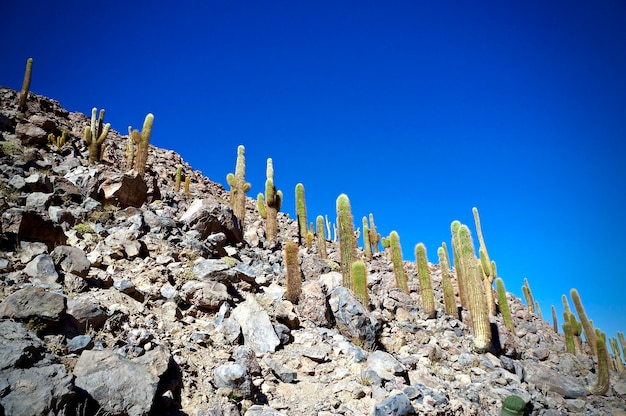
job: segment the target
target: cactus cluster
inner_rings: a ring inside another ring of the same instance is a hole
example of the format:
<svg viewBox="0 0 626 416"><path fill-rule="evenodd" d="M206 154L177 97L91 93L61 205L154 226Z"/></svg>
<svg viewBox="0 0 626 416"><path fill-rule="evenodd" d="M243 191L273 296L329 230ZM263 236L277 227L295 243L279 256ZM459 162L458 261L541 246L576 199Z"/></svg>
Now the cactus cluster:
<svg viewBox="0 0 626 416"><path fill-rule="evenodd" d="M110 123L104 124L104 118L105 110L101 109L96 120L97 108L92 108L91 124L84 129L84 138L88 146L88 163L91 165L101 160L103 152L103 143L110 129Z"/></svg>
<svg viewBox="0 0 626 416"><path fill-rule="evenodd" d="M437 250L442 276L442 285L444 302L445 314L458 318L458 310L451 277L450 272L450 261L446 243L442 241L442 246Z"/></svg>

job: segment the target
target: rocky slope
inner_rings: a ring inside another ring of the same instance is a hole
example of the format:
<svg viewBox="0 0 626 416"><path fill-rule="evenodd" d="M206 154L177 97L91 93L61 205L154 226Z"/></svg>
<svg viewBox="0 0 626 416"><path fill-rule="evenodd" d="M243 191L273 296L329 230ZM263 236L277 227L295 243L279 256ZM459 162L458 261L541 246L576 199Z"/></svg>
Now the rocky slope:
<svg viewBox="0 0 626 416"><path fill-rule="evenodd" d="M296 306L285 299L285 273L281 248L265 248L263 225L252 199L247 200L246 226L240 226L228 204L228 192L187 165L178 154L150 146L145 179L123 171L125 138L113 130L109 133L102 162L89 167L82 133L90 118L64 110L58 102L31 93L24 115L16 111L18 92L0 87L0 414L9 415L304 415L498 415L504 398L514 393L528 402L526 414L550 416L571 414L598 415L626 415L626 382L621 374L611 371L611 387L605 396L590 395L588 388L596 382L596 362L590 353L574 356L565 352L563 337L508 294L517 333L507 331L499 315L491 319L499 334L498 350L483 354L474 353L467 312L463 310L461 320L444 315L440 305L436 319L424 319L414 264L404 264L411 278L409 295L396 288L391 263L383 252L367 262L370 305L366 309L340 283L338 246L328 241L330 261L320 260L315 249L300 248L299 255L303 277L302 294ZM279 241L296 240L297 223L279 213ZM174 192L174 174L177 163L191 179L190 195ZM442 303L440 266L429 265L438 302ZM49 144L48 133L59 136L63 130L69 131L68 144L58 148Z"/></svg>

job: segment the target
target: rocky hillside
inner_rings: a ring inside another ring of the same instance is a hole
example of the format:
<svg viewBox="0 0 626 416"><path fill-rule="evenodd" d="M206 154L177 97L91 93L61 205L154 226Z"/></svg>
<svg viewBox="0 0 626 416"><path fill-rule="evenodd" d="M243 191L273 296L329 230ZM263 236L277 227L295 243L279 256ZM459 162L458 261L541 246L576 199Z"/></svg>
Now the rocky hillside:
<svg viewBox="0 0 626 416"><path fill-rule="evenodd" d="M564 336L529 312L519 299L507 294L516 331L507 330L500 315L490 317L496 338L491 352L475 353L468 311L463 310L458 318L443 314L442 274L438 265L429 265L437 304L434 320L424 314L415 265L404 262L409 279L409 294L397 288L391 261L383 251L367 261L369 304L364 307L342 283L338 245L328 240L328 260L321 260L316 247L300 246L298 254L303 281L301 294L294 304L286 299L283 247L286 241L297 241L297 223L279 212L277 244L267 247L264 225L251 198L247 200L245 223L242 227L229 206L229 192L188 166L177 153L150 146L144 177L125 169L125 137L110 130L100 162L90 165L83 133L91 118L64 110L58 102L31 93L23 111L17 112L18 92L0 88L0 415L187 415L192 416L241 415L499 415L504 399L515 394L526 402L525 415L626 415L626 383L623 374L611 370L608 393L593 396L588 389L597 383L598 365L589 345L581 355L565 353ZM176 165L190 181L189 193L174 191ZM59 137L68 132L64 146L51 145L49 134Z"/></svg>

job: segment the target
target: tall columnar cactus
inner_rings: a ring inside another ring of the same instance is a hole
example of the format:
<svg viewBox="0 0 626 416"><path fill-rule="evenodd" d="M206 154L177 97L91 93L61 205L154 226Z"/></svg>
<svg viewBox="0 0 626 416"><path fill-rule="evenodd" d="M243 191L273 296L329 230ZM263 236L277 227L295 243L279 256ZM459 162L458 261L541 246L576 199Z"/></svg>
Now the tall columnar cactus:
<svg viewBox="0 0 626 416"><path fill-rule="evenodd" d="M303 244L305 238L307 234L307 218L305 196L305 191L304 187L302 183L297 183L295 188L296 213L298 225L298 232L300 244Z"/></svg>
<svg viewBox="0 0 626 416"><path fill-rule="evenodd" d="M538 301L535 301L535 309L537 312L537 317L540 319L538 320L543 320L542 313L540 306Z"/></svg>
<svg viewBox="0 0 626 416"><path fill-rule="evenodd" d="M484 289L480 269L476 258L469 228L465 225L461 225L458 231L458 236L460 244L460 260L464 275L466 279L466 285L468 305L474 334L474 347L477 352L486 352L491 348L492 340L491 325L489 319L489 313L484 293Z"/></svg>
<svg viewBox="0 0 626 416"><path fill-rule="evenodd" d="M289 241L285 244L284 251L284 258L286 273L286 299L295 304L298 300L301 293L301 288L302 282L301 273L298 256L298 244L293 241Z"/></svg>
<svg viewBox="0 0 626 416"><path fill-rule="evenodd" d="M422 300L424 312L426 313L428 319L432 319L436 317L436 313L434 293L430 272L428 266L428 262L425 245L420 242L415 247L415 253Z"/></svg>
<svg viewBox="0 0 626 416"><path fill-rule="evenodd" d="M343 286L348 288L354 290L353 282L351 278L351 267L356 258L354 227L349 198L346 194L340 194L336 201L337 222L339 238L341 271L343 278Z"/></svg>
<svg viewBox="0 0 626 416"><path fill-rule="evenodd" d="M609 340L610 346L612 351L615 358L615 364L616 368L619 373L624 373L625 369L623 361L622 363L620 348L618 344L618 340L616 338L612 337Z"/></svg>
<svg viewBox="0 0 626 416"><path fill-rule="evenodd" d="M189 196L190 194L190 178L189 176L185 176L184 185L184 194L185 196Z"/></svg>
<svg viewBox="0 0 626 416"><path fill-rule="evenodd" d="M445 314L458 318L458 311L450 271L450 263L446 245L444 241L441 247L439 247L437 252L438 254L439 262L442 275L442 284Z"/></svg>
<svg viewBox="0 0 626 416"><path fill-rule="evenodd" d="M624 336L623 332L617 332L618 339L621 347L622 349L623 354L626 360L626 339Z"/></svg>
<svg viewBox="0 0 626 416"><path fill-rule="evenodd" d="M479 257L483 279L483 284L485 288L485 292L489 313L495 317L496 311L493 293L493 283L496 276L495 273L494 263L490 260L484 240L482 230L478 209L474 206L472 209L479 242Z"/></svg>
<svg viewBox="0 0 626 416"><path fill-rule="evenodd" d="M372 213L370 213L369 216L369 231L370 243L372 247L373 253L378 253L379 249L378 245L381 238L380 234L378 233L374 222L374 218Z"/></svg>
<svg viewBox="0 0 626 416"><path fill-rule="evenodd" d="M87 126L84 131L84 138L88 146L89 155L88 162L90 165L101 160L102 154L102 145L109 131L110 127L110 123L103 124L105 110L101 108L98 118L96 119L97 108L96 110L95 106L92 110L91 122L90 126Z"/></svg>
<svg viewBox="0 0 626 416"><path fill-rule="evenodd" d="M182 165L178 164L177 167L175 175L175 179L174 192L177 193L180 191L181 178L182 174Z"/></svg>
<svg viewBox="0 0 626 416"><path fill-rule="evenodd" d="M582 332L582 324L578 321L573 313L569 312L563 312L564 320L569 323L574 344L574 354L582 354L582 340L581 336Z"/></svg>
<svg viewBox="0 0 626 416"><path fill-rule="evenodd" d="M596 333L592 324L589 320L586 313L579 295L577 290L573 287L570 291L570 296L573 302L584 332L585 338L587 342L591 347L597 356L596 346L596 342L595 337Z"/></svg>
<svg viewBox="0 0 626 416"><path fill-rule="evenodd" d="M236 174L228 173L226 178L230 188L230 205L234 214L239 220L242 226L244 225L246 208L246 199L245 194L251 189L251 184L245 181L245 173L246 169L245 160L245 148L243 145L239 145L237 149L237 155L235 173Z"/></svg>
<svg viewBox="0 0 626 416"><path fill-rule="evenodd" d="M18 104L18 111L25 112L26 108L26 104L28 97L31 81L32 71L32 67L33 59L29 58L27 61L22 88L20 94Z"/></svg>
<svg viewBox="0 0 626 416"><path fill-rule="evenodd" d="M524 284L522 287L522 291L526 301L527 305L528 311L533 314L535 313L535 303L527 278L524 278Z"/></svg>
<svg viewBox="0 0 626 416"><path fill-rule="evenodd" d="M569 354L574 354L576 353L575 348L574 339L571 325L569 321L565 320L562 326L563 331L565 339L566 352L571 353Z"/></svg>
<svg viewBox="0 0 626 416"><path fill-rule="evenodd" d="M452 245L452 249L454 261L454 266L456 274L459 294L459 299L462 307L468 309L468 301L466 291L466 285L465 280L466 280L463 269L461 266L460 257L460 241L458 237L459 231L461 225L460 221L456 220L451 223Z"/></svg>
<svg viewBox="0 0 626 416"><path fill-rule="evenodd" d="M317 249L319 257L326 260L328 256L327 252L326 241L324 218L320 215L316 216L317 245Z"/></svg>
<svg viewBox="0 0 626 416"><path fill-rule="evenodd" d="M366 259L372 259L373 255L372 250L370 238L370 232L368 224L368 220L365 216L362 218L363 232L364 251Z"/></svg>
<svg viewBox="0 0 626 416"><path fill-rule="evenodd" d="M260 214L266 221L266 239L270 247L276 244L278 229L277 214L281 207L282 203L282 192L277 190L274 184L274 172L272 159L268 157L267 161L265 191L265 198L262 193L259 193L257 199L257 207Z"/></svg>
<svg viewBox="0 0 626 416"><path fill-rule="evenodd" d="M558 321L557 316L556 309L554 305L552 305L551 308L552 317L553 321L553 328L556 334L557 332L558 334Z"/></svg>
<svg viewBox="0 0 626 416"><path fill-rule="evenodd" d="M397 287L401 289L406 293L409 293L408 284L408 279L406 274L404 270L402 255L402 251L399 236L395 230L390 233L389 237L389 241L394 272L396 280Z"/></svg>
<svg viewBox="0 0 626 416"><path fill-rule="evenodd" d="M361 260L357 260L352 263L351 268L351 278L353 282L353 288L355 296L356 296L366 308L369 304L369 299L367 281L367 269L365 263Z"/></svg>
<svg viewBox="0 0 626 416"><path fill-rule="evenodd" d="M511 312L507 300L505 287L504 283L502 279L498 277L495 279L496 285L496 289L498 297L498 302L500 307L500 311L502 315L505 325L512 333L515 333L515 329L512 318Z"/></svg>
<svg viewBox="0 0 626 416"><path fill-rule="evenodd" d="M595 329L594 334L595 342L595 349L598 363L597 376L597 383L589 388L590 392L595 395L603 395L607 393L610 386L609 363L609 357L608 350L606 346L606 337L604 333L598 329Z"/></svg>
<svg viewBox="0 0 626 416"><path fill-rule="evenodd" d="M129 138L126 151L127 161L127 167L129 164L129 160L132 160L132 168L137 172L139 177L143 177L145 173L149 146L154 119L154 115L150 113L145 116L143 127L140 133L137 129L133 130L131 126L128 127L129 133Z"/></svg>

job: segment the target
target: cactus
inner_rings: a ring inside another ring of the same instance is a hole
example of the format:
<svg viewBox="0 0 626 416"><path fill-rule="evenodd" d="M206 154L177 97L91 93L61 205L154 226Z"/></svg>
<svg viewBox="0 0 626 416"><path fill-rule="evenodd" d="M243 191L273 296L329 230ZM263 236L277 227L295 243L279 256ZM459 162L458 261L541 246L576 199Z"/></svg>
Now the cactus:
<svg viewBox="0 0 626 416"><path fill-rule="evenodd" d="M554 328L555 333L558 333L558 322L556 310L554 305L551 306L551 310L553 321L553 330Z"/></svg>
<svg viewBox="0 0 626 416"><path fill-rule="evenodd" d="M236 174L228 173L226 178L230 188L230 205L234 214L239 220L243 227L245 219L245 205L246 201L245 194L251 189L251 184L245 181L245 171L246 167L245 162L245 148L243 145L239 145L237 149L237 155L235 173Z"/></svg>
<svg viewBox="0 0 626 416"><path fill-rule="evenodd" d="M572 300L582 326L586 341L591 347L596 355L597 355L596 347L595 332L592 324L589 320L584 309L583 305L577 290L573 287L570 291L570 296Z"/></svg>
<svg viewBox="0 0 626 416"><path fill-rule="evenodd" d="M351 277L351 268L352 264L356 259L356 255L353 220L349 198L346 194L341 194L337 199L336 203L338 232L339 236L341 270L343 278L343 285L349 289L354 290L353 283Z"/></svg>
<svg viewBox="0 0 626 416"><path fill-rule="evenodd" d="M615 364L616 368L619 373L624 373L625 370L623 362L622 362L620 349L618 344L618 340L613 337L609 339L610 346L612 351L615 358Z"/></svg>
<svg viewBox="0 0 626 416"><path fill-rule="evenodd" d="M484 240L482 230L478 209L474 206L472 209L479 242L479 258L484 281L483 283L488 307L490 315L495 316L496 310L493 292L493 282L496 277L495 270L495 263L490 260Z"/></svg>
<svg viewBox="0 0 626 416"><path fill-rule="evenodd" d="M298 244L293 241L289 241L285 244L284 251L284 258L286 273L286 299L293 303L297 303L301 292L302 279L298 256Z"/></svg>
<svg viewBox="0 0 626 416"><path fill-rule="evenodd" d="M573 334L571 324L566 319L562 325L563 332L565 337L565 341L566 351L569 353L574 354L576 353Z"/></svg>
<svg viewBox="0 0 626 416"><path fill-rule="evenodd" d="M626 340L623 333L621 332L617 332L618 339L621 347L622 349L623 354L626 360Z"/></svg>
<svg viewBox="0 0 626 416"><path fill-rule="evenodd" d="M102 145L107 135L111 125L108 123L103 125L105 109L100 110L99 116L96 121L97 108L96 110L95 106L92 110L91 124L84 129L84 138L88 146L89 153L88 162L90 165L95 163L96 161L100 161L102 156Z"/></svg>
<svg viewBox="0 0 626 416"><path fill-rule="evenodd" d="M610 386L609 363L609 357L606 345L606 337L604 333L598 329L594 330L595 349L598 363L597 376L597 380L596 384L590 387L589 391L595 395L603 395L607 393Z"/></svg>
<svg viewBox="0 0 626 416"><path fill-rule="evenodd" d="M277 190L276 189L273 178L274 176L273 163L271 158L267 158L267 162L265 190L265 198L261 192L257 197L257 207L260 214L266 221L266 239L270 247L274 245L276 241L278 230L277 214L281 207L282 203L282 192Z"/></svg>
<svg viewBox="0 0 626 416"><path fill-rule="evenodd" d="M504 283L502 279L498 277L495 279L496 285L496 289L498 296L498 300L500 308L501 313L506 327L513 333L515 333L515 328L513 322L511 313L506 296L506 292Z"/></svg>
<svg viewBox="0 0 626 416"><path fill-rule="evenodd" d="M520 397L516 395L507 396L503 402L501 411L499 416L524 416L526 409L526 402Z"/></svg>
<svg viewBox="0 0 626 416"><path fill-rule="evenodd" d="M474 334L474 346L476 351L480 353L488 351L491 347L491 343L492 337L488 309L484 294L483 286L477 259L476 258L469 228L465 225L461 225L458 230L458 238L460 245L460 260L464 275L466 279L466 285L468 305Z"/></svg>
<svg viewBox="0 0 626 416"><path fill-rule="evenodd" d="M445 242L443 242L441 247L439 247L437 251L442 275L442 283L444 303L445 313L450 316L457 317L458 319L458 312L450 272L450 263Z"/></svg>
<svg viewBox="0 0 626 416"><path fill-rule="evenodd" d="M365 257L368 259L372 259L373 255L372 250L370 236L370 231L368 225L368 221L367 217L364 216L362 219L363 231L363 237Z"/></svg>
<svg viewBox="0 0 626 416"><path fill-rule="evenodd" d="M534 300L527 278L524 278L524 284L522 287L522 291L525 298L525 300L527 304L528 311L533 314L535 313L535 304Z"/></svg>
<svg viewBox="0 0 626 416"><path fill-rule="evenodd" d="M358 298L365 307L368 307L369 303L368 289L367 284L367 271L366 266L364 262L360 260L357 260L352 263L351 268L351 277L353 284L354 295Z"/></svg>
<svg viewBox="0 0 626 416"><path fill-rule="evenodd" d="M328 255L327 256L326 240L325 231L324 218L319 214L316 219L317 239L317 245L318 255L323 259L327 259Z"/></svg>
<svg viewBox="0 0 626 416"><path fill-rule="evenodd" d="M428 266L428 262L425 245L420 242L415 247L415 254L423 306L424 311L427 315L427 319L432 319L436 317L434 293L430 272Z"/></svg>
<svg viewBox="0 0 626 416"><path fill-rule="evenodd" d="M137 172L140 177L144 177L147 160L149 145L154 118L153 114L149 113L145 117L143 126L141 132L137 130L133 130L131 126L128 127L129 133L129 139L127 143L126 153L127 159L127 170L129 166L129 162L131 162L130 166Z"/></svg>
<svg viewBox="0 0 626 416"><path fill-rule="evenodd" d="M396 231L392 231L389 236L389 241L394 272L396 280L397 287L401 289L406 293L409 293L407 276L404 270L401 247L398 234Z"/></svg>
<svg viewBox="0 0 626 416"><path fill-rule="evenodd" d="M369 216L369 235L370 243L372 247L373 253L378 253L379 249L378 244L381 238L380 234L378 233L374 222L374 218L372 213L370 213Z"/></svg>
<svg viewBox="0 0 626 416"><path fill-rule="evenodd" d="M175 179L174 192L177 193L180 191L180 187L182 170L182 165L178 164L177 167L175 175Z"/></svg>
<svg viewBox="0 0 626 416"><path fill-rule="evenodd" d="M310 249L312 248L312 244L314 237L314 233L311 231L307 231L306 236L306 242L305 244L308 249Z"/></svg>
<svg viewBox="0 0 626 416"><path fill-rule="evenodd" d="M457 219L451 223L452 245L452 250L454 261L454 266L456 274L460 302L462 307L467 308L468 306L468 302L467 298L466 291L465 277L464 272L461 266L460 257L460 243L458 238L458 234L461 224Z"/></svg>
<svg viewBox="0 0 626 416"><path fill-rule="evenodd" d="M190 194L190 177L188 176L185 177L184 186L184 194L185 196L189 196Z"/></svg>
<svg viewBox="0 0 626 416"><path fill-rule="evenodd" d="M61 136L56 136L52 133L49 134L48 137L51 144L55 146L59 149L65 145L67 141L67 131L63 130Z"/></svg>
<svg viewBox="0 0 626 416"><path fill-rule="evenodd" d="M296 211L297 220L298 224L298 232L300 244L302 244L307 234L307 219L305 197L305 192L304 187L302 183L297 183L295 189Z"/></svg>
<svg viewBox="0 0 626 416"><path fill-rule="evenodd" d="M535 301L535 309L537 312L537 317L541 320L543 319L541 309L539 304L538 301Z"/></svg>
<svg viewBox="0 0 626 416"><path fill-rule="evenodd" d="M30 58L27 60L23 83L18 102L18 111L22 112L26 112L26 104L28 97L31 82L32 70L32 65L34 59Z"/></svg>
<svg viewBox="0 0 626 416"><path fill-rule="evenodd" d="M569 322L574 343L574 354L582 354L582 340L581 336L582 332L582 324L576 320L576 318L574 314L570 312L564 312L564 316L565 320Z"/></svg>

